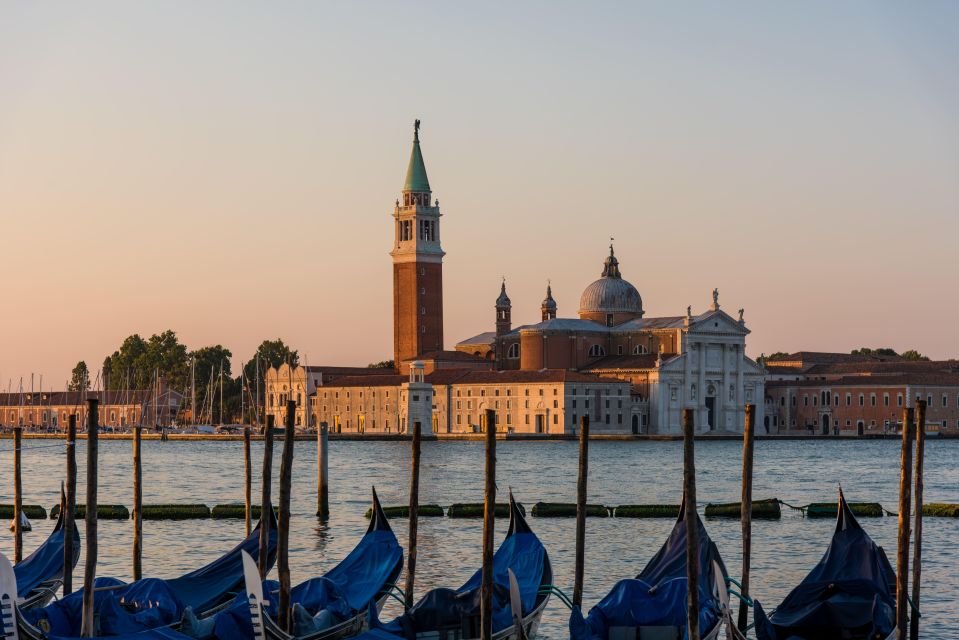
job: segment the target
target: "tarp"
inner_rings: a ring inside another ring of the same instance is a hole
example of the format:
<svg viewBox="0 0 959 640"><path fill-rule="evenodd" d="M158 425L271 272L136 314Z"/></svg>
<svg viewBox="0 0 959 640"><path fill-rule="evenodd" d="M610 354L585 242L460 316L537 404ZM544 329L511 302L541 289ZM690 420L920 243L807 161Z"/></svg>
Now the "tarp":
<svg viewBox="0 0 959 640"><path fill-rule="evenodd" d="M665 543L637 577L620 581L589 613L585 620L579 607L574 607L569 622L571 640L607 640L611 627L670 626L682 627L685 638L687 619L687 581L685 499L677 520ZM718 551L697 514L697 523L700 572L698 582L701 633L705 636L720 622L722 608L714 593L716 583L715 566L719 567L725 580L727 572Z"/></svg>
<svg viewBox="0 0 959 640"><path fill-rule="evenodd" d="M16 576L18 593L21 598L27 597L31 591L44 582L62 578L64 571L64 550L65 538L63 526L63 512L61 508L61 513L51 534L36 550L14 567L14 572ZM76 567L80 554L80 537L77 527L74 527L73 538L73 550L72 567Z"/></svg>
<svg viewBox="0 0 959 640"><path fill-rule="evenodd" d="M756 633L758 640L828 640L854 637L871 638L888 636L895 629L895 573L882 548L875 544L858 523L840 490L837 524L830 545L822 559L771 615L767 617L760 604L755 602Z"/></svg>
<svg viewBox="0 0 959 640"><path fill-rule="evenodd" d="M243 571L240 551L245 550L254 558L258 557L260 524L250 536L225 555L203 568L172 580L145 579L128 584L112 578L97 578L94 588L113 587L119 588L96 591L94 595L94 609L98 620L100 636L114 636L130 634L179 622L186 607L191 606L200 613L232 596L243 588ZM26 621L54 636L75 637L80 635L83 591L79 590L43 608L31 609L21 612ZM274 564L276 553L276 521L271 508L270 513L271 522L268 551L269 565Z"/></svg>
<svg viewBox="0 0 959 640"><path fill-rule="evenodd" d="M374 490L373 501L373 514L367 532L353 550L339 563L323 576L310 579L291 589L291 604L299 604L313 616L325 609L331 614L336 622L342 622L366 610L370 602L396 580L402 568L403 552L384 514ZM254 637L246 593L240 593L230 608L216 615L214 635L222 640ZM274 581L263 581L263 592L270 605L266 607L266 614L275 619L277 615L278 583Z"/></svg>
<svg viewBox="0 0 959 640"><path fill-rule="evenodd" d="M493 633L498 632L513 625L510 603L508 570L512 568L519 587L524 618L530 614L540 602L539 587L552 581L552 571L545 548L530 528L511 495L510 500L510 526L506 538L493 556ZM431 590L407 612L386 624L371 619L371 631L358 637L367 640L383 640L387 637L414 640L417 633L452 628L461 629L464 638L479 638L480 592L483 570L479 570L457 590L444 588Z"/></svg>

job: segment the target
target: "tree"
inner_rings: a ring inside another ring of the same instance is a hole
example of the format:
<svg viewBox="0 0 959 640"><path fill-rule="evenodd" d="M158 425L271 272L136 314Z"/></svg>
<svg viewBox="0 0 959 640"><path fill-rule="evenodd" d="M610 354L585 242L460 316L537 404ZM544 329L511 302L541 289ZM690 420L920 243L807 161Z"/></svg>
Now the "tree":
<svg viewBox="0 0 959 640"><path fill-rule="evenodd" d="M72 370L71 381L68 386L68 391L84 391L90 388L89 370L84 360L80 360Z"/></svg>
<svg viewBox="0 0 959 640"><path fill-rule="evenodd" d="M899 354L894 350L890 348L877 348L875 349L862 347L864 348L855 349L850 352L852 355L873 356L898 356Z"/></svg>
<svg viewBox="0 0 959 640"><path fill-rule="evenodd" d="M368 364L366 368L377 369L395 369L395 364L393 359Z"/></svg>
<svg viewBox="0 0 959 640"><path fill-rule="evenodd" d="M244 366L244 371L248 380L255 380L258 354L261 379L265 376L266 369L270 367L279 367L282 363L287 363L294 367L299 365L298 351L290 349L280 338L273 340L264 340L257 349L254 355Z"/></svg>
<svg viewBox="0 0 959 640"><path fill-rule="evenodd" d="M136 333L125 339L120 348L104 360L103 369L107 389L148 389L154 380L154 376L157 372L172 388L183 389L188 383L189 366L187 348L179 342L175 332L170 329L145 340Z"/></svg>
<svg viewBox="0 0 959 640"><path fill-rule="evenodd" d="M904 359L912 361L929 361L930 358L922 354L916 350L906 350L900 354Z"/></svg>

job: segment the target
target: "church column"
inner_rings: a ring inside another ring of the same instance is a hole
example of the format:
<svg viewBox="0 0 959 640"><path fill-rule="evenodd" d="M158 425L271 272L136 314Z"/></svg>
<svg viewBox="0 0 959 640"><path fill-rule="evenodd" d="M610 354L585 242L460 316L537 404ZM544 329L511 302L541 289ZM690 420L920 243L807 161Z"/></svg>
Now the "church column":
<svg viewBox="0 0 959 640"><path fill-rule="evenodd" d="M706 381L706 364L708 349L708 345L704 342L699 342L699 372L698 381L697 412L700 418L697 422L698 432L703 431L708 419L708 413L705 407L705 400L707 392Z"/></svg>
<svg viewBox="0 0 959 640"><path fill-rule="evenodd" d="M721 393L722 397L721 405L723 408L721 426L725 429L727 425L726 421L729 414L730 410L735 410L735 401L736 395L735 391L732 400L729 393L730 379L729 354L732 350L728 343L722 343L722 370L723 380Z"/></svg>
<svg viewBox="0 0 959 640"><path fill-rule="evenodd" d="M745 408L743 371L744 351L740 345L736 345L737 358L736 371L736 396L737 400L736 415L736 425L737 431L742 423L744 426L745 412ZM764 398L754 398L757 405L757 420L760 420L762 409L761 402L764 402Z"/></svg>

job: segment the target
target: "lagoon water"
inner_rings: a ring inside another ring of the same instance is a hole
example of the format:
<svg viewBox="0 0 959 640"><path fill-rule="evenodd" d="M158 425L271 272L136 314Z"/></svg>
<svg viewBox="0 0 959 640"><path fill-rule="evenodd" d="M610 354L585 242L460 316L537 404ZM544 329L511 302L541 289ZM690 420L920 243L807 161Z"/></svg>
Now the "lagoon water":
<svg viewBox="0 0 959 640"><path fill-rule="evenodd" d="M294 583L327 571L349 552L364 532L371 485L375 485L384 505L404 504L408 498L409 443L336 441L330 443L331 519L322 523L315 518L316 444L296 441L290 563ZM834 501L840 482L850 501L878 501L889 511L897 511L899 441L758 441L756 445L754 498L777 497L797 506L816 501ZM143 441L144 503L203 503L212 505L243 500L243 442ZM611 506L634 503L679 503L681 493L682 442L601 442L590 444L589 501ZM755 521L753 528L752 593L771 610L822 556L834 526L832 519L808 519L785 507L781 521ZM664 541L673 523L667 519L590 518L587 523L585 605L590 607L619 579L636 575ZM528 508L538 501L574 502L578 450L576 442L499 442L497 480L503 498L508 486ZM242 520L144 521L144 575L170 578L209 562L245 536ZM922 612L924 638L959 639L959 609L954 603L959 587L959 519L927 518L924 523ZM480 565L482 521L426 518L420 520L416 595L436 586L458 586ZM427 442L423 443L420 503L448 504L483 501L483 444L479 442ZM739 501L742 444L732 441L696 442L698 503ZM64 448L49 440L24 440L24 504L57 504L65 466ZM926 502L959 502L959 440L930 440L927 445L925 484ZM132 504L131 441L100 441L100 503ZM570 594L573 576L574 520L530 517L530 522L549 550L557 585ZM100 521L98 574L130 578L132 522L104 520ZM741 568L739 521L709 519L705 523L733 576L739 576ZM895 517L862 518L863 525L895 564L897 522ZM567 609L553 597L545 615L539 636L547 640L566 638ZM12 503L12 440L0 440L0 502ZM25 535L25 554L38 545L50 531L54 521L34 522L34 532ZM86 447L82 440L78 445L78 502L83 502ZM262 443L254 442L254 496L258 496ZM13 542L5 523L0 551L12 557ZM406 545L407 520L392 521L401 545ZM282 443L277 443L273 474L278 473ZM497 523L497 545L506 532L506 521ZM383 614L385 620L398 610L392 603ZM74 579L82 580L82 558Z"/></svg>

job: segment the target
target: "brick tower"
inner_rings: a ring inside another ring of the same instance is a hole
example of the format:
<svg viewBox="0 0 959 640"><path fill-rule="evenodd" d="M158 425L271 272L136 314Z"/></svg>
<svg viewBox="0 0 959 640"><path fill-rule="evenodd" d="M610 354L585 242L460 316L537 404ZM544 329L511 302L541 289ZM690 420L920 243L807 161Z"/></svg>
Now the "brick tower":
<svg viewBox="0 0 959 640"><path fill-rule="evenodd" d="M443 349L442 261L444 254L440 244L440 211L438 202L431 203L431 191L420 146L418 133L420 122L415 120L413 145L401 200L396 201L393 216L395 220L395 239L391 254L393 262L394 338L394 364L399 370L402 363L414 359L424 353Z"/></svg>

